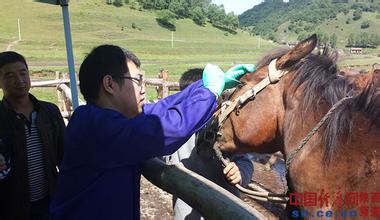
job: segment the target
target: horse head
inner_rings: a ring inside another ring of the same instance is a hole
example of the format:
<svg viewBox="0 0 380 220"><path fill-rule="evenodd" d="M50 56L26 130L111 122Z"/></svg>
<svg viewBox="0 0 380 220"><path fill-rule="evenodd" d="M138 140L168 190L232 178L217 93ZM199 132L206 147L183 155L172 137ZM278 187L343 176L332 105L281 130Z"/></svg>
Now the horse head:
<svg viewBox="0 0 380 220"><path fill-rule="evenodd" d="M247 74L241 79L245 86L236 89L235 93L231 96L231 100L235 100L268 78L273 77L273 71L282 71L287 74L282 77L279 81L275 80L269 79L270 84L260 91L255 91L254 101L247 101L240 106L235 111L230 113L228 118L221 124L220 129L219 136L215 144L224 152L232 152L237 151L244 152L271 153L281 150L283 146L285 109L284 100L284 94L289 82L289 76L295 71L291 68L302 59L313 51L317 42L316 34L301 42L292 49L281 49L263 58L259 63L256 71L252 74ZM292 105L298 105L295 101ZM272 67L269 65L272 61Z"/></svg>

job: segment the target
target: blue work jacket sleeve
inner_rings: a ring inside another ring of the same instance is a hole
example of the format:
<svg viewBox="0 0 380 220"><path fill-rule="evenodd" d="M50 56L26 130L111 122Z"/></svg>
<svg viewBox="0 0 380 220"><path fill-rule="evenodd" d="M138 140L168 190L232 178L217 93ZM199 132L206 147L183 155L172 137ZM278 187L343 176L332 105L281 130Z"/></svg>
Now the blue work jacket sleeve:
<svg viewBox="0 0 380 220"><path fill-rule="evenodd" d="M113 110L101 108L91 104L77 108L69 123L65 139L65 154L62 169L68 169L82 165L107 168L121 166L129 164L133 165L150 158L170 154L176 151L180 146L186 142L189 137L203 126L210 118L215 110L217 104L215 95L203 86L202 82L198 81L183 91L163 99L155 104L146 104L143 108L143 112L133 119L128 119L120 113Z"/></svg>
<svg viewBox="0 0 380 220"><path fill-rule="evenodd" d="M154 104L144 104L142 116L144 123L135 124L134 128L132 138L139 137L143 139L143 141L138 141L137 138L134 142L138 144L138 147L151 149L154 148L156 153L147 157L167 155L173 153L188 140L190 136L203 127L206 122L210 119L215 109L217 104L215 95L207 89L203 87L202 81L197 81L182 91L161 100Z"/></svg>
<svg viewBox="0 0 380 220"><path fill-rule="evenodd" d="M238 167L242 178L241 183L241 185L246 188L251 181L253 175L254 169L253 163L249 155L250 154L234 154L231 159L235 162Z"/></svg>

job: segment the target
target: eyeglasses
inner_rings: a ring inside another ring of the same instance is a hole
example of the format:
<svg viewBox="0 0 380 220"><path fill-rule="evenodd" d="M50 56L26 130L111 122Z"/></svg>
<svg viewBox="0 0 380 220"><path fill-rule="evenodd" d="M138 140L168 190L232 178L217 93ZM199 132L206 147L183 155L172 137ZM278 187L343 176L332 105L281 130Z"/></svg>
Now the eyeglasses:
<svg viewBox="0 0 380 220"><path fill-rule="evenodd" d="M111 76L115 78L120 78L132 80L132 82L134 82L139 86L141 87L143 84L143 75L138 75L138 78L134 77L126 76Z"/></svg>

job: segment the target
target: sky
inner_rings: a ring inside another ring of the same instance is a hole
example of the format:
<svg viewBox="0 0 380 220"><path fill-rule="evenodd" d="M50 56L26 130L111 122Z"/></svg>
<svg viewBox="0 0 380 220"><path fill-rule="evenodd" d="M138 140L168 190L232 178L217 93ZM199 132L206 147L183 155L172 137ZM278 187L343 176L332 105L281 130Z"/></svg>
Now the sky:
<svg viewBox="0 0 380 220"><path fill-rule="evenodd" d="M263 1L261 0L212 0L212 3L214 3L218 5L223 4L225 9L226 13L233 12L237 15L239 15L243 13L245 11L252 8L254 6L261 3ZM287 2L287 1L288 0L284 1Z"/></svg>

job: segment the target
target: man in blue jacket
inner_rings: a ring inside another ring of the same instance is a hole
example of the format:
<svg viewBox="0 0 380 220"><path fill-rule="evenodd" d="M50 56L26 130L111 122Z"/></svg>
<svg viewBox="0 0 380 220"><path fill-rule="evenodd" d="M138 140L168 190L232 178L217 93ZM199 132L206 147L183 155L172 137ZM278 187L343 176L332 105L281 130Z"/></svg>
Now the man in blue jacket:
<svg viewBox="0 0 380 220"><path fill-rule="evenodd" d="M144 160L158 156L173 154L195 132L202 127L210 118L217 104L217 98L221 93L226 85L241 77L247 70L242 68L226 75L219 67L210 64L205 67L203 80L198 81L183 91L161 100L157 103L144 105L145 95L145 89L143 85L143 77L140 71L140 62L134 54L117 46L109 45L102 45L92 50L82 63L79 74L81 92L88 103L76 109L67 127L65 139L64 157L61 167L57 194L51 205L52 219L63 219L67 220L76 219L139 219L140 215L140 163Z"/></svg>

